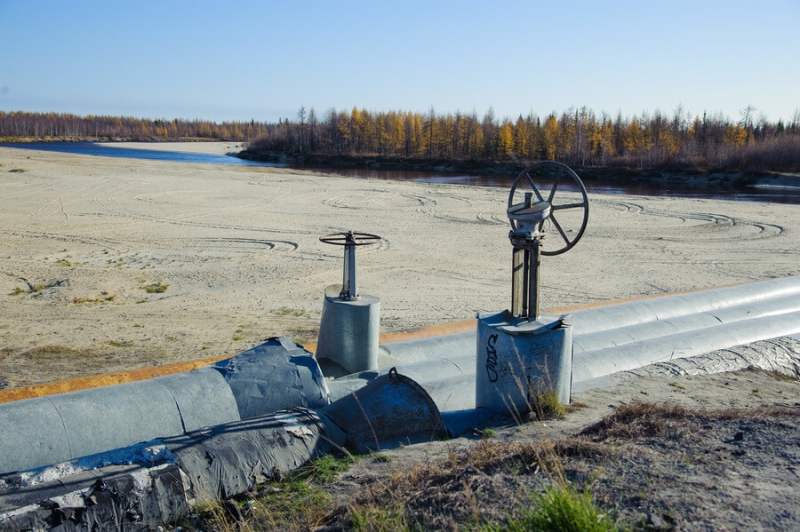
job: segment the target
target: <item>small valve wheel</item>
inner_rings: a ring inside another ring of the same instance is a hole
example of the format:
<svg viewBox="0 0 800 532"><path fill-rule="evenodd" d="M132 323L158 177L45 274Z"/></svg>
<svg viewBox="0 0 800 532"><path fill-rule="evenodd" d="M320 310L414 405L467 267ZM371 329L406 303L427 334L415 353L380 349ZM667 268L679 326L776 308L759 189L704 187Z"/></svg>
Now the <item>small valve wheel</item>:
<svg viewBox="0 0 800 532"><path fill-rule="evenodd" d="M339 298L345 301L353 301L358 300L358 295L356 279L356 263L355 248L359 246L375 244L382 240L380 236L367 233L349 231L347 232L330 234L319 238L321 242L328 244L345 246L344 255L343 278L342 288Z"/></svg>

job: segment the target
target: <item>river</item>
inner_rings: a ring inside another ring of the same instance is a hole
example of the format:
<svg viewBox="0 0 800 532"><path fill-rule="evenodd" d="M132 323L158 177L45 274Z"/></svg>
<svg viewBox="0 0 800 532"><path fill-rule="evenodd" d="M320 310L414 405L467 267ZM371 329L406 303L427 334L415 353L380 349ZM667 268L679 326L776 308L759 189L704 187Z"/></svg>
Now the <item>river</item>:
<svg viewBox="0 0 800 532"><path fill-rule="evenodd" d="M669 197L700 198L723 200L779 203L800 205L800 186L772 187L752 187L717 184L706 184L644 181L636 182L615 182L583 180L588 193ZM5 143L0 146L86 155L180 162L244 166L287 167L283 164L251 161L225 155L214 155L198 153L107 147L100 143L76 142L57 142L53 143ZM457 174L396 170L381 170L357 168L325 167L303 167L303 169L351 177L436 183L499 187L510 187L514 177L500 176Z"/></svg>

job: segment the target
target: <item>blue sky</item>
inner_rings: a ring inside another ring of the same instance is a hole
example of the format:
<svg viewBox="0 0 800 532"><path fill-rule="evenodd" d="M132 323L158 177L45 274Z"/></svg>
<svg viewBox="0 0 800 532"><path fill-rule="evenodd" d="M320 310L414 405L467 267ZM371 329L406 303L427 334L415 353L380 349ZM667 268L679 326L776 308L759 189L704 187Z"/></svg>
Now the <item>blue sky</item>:
<svg viewBox="0 0 800 532"><path fill-rule="evenodd" d="M770 121L789 120L800 106L800 0L544 1L379 1L337 1L73 0L0 0L0 110L46 111L165 118L274 121L285 116L294 119L302 105L322 116L328 109L349 110L354 106L374 111L394 110L478 113L480 117L491 107L499 119L532 113L543 116L583 105L596 112L632 116L657 110L671 115L680 104L693 116L708 112L739 120L741 110L752 105Z"/></svg>

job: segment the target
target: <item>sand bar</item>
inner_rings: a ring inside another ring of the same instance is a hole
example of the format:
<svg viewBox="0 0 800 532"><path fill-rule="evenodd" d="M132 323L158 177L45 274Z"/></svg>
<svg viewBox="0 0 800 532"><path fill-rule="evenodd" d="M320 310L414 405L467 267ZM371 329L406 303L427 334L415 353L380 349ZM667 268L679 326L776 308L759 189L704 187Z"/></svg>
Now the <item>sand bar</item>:
<svg viewBox="0 0 800 532"><path fill-rule="evenodd" d="M395 331L473 318L476 312L509 307L511 249L507 236L506 189L346 178L278 168L226 166L110 158L0 148L0 386L5 387L237 353L273 335L289 335L302 342L315 341L324 288L342 280L342 249L320 243L319 236L350 229L382 235L382 244L358 249L359 284L361 291L381 298L383 331ZM592 195L589 228L580 243L566 255L544 258L542 287L543 307L560 307L798 275L800 268L800 209L794 205L628 196ZM227 154L235 143L191 143L127 146Z"/></svg>

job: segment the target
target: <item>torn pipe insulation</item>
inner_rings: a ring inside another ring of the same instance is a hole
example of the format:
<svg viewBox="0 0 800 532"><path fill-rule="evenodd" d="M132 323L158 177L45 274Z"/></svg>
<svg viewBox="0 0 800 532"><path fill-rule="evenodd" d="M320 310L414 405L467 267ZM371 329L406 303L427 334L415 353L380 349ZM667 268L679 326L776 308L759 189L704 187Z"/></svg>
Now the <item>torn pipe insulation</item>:
<svg viewBox="0 0 800 532"><path fill-rule="evenodd" d="M305 408L292 408L257 418L230 423L62 464L0 478L0 530L147 530L180 517L194 504L227 498L252 490L257 484L286 475L315 457L344 447L361 452L399 443L416 443L438 438L445 429L437 408L421 387L412 380L393 371L379 377L360 390L316 412ZM123 465L108 465L89 471L81 470L81 465L121 461Z"/></svg>
<svg viewBox="0 0 800 532"><path fill-rule="evenodd" d="M345 434L328 420L308 409L296 408L277 412L267 416L222 425L148 443L151 448L163 448L157 458L101 467L90 471L79 471L81 462L113 461L113 455L127 454L123 448L117 451L2 478L0 485L0 530L148 530L181 517L194 503L215 501L245 492L262 483L294 470L311 459L333 450L344 444ZM62 471L73 472L63 476ZM46 480L36 484L35 479Z"/></svg>
<svg viewBox="0 0 800 532"><path fill-rule="evenodd" d="M0 427L15 427L0 434L0 473L29 469L127 446L145 440L177 435L197 429L264 415L284 408L296 406L319 408L329 403L325 380L313 356L288 338L275 338L225 361L192 371L148 380L0 404Z"/></svg>

